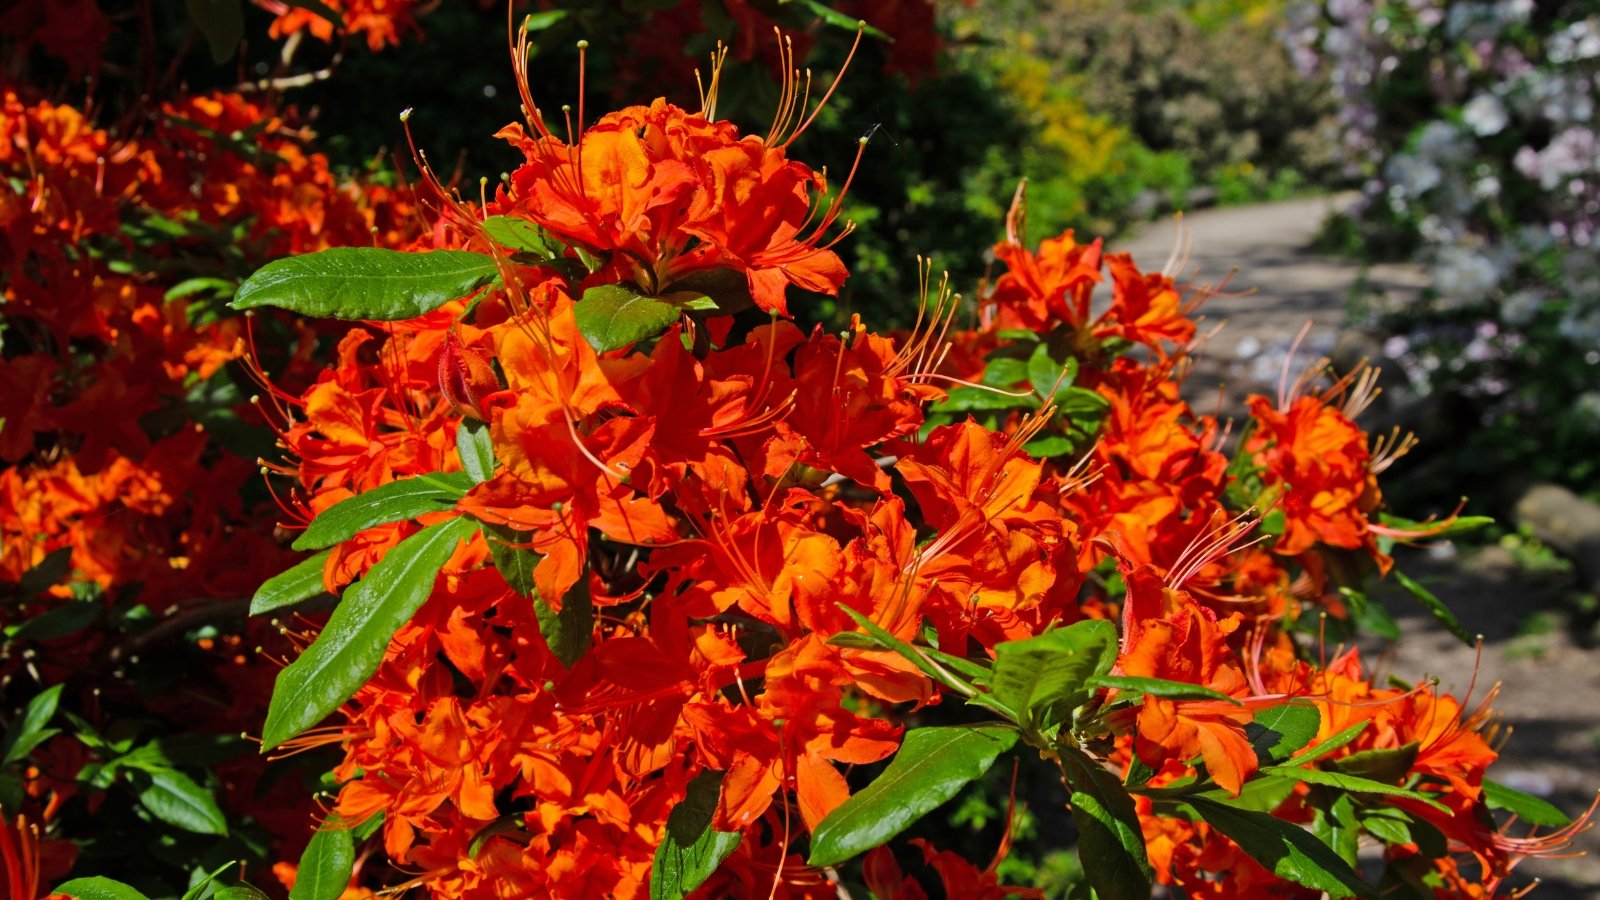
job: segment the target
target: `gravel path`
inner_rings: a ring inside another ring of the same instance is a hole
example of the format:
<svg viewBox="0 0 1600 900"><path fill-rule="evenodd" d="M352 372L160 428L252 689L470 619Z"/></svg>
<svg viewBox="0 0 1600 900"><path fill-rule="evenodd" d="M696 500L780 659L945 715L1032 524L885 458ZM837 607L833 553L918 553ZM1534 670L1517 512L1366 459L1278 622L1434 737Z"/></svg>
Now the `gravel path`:
<svg viewBox="0 0 1600 900"><path fill-rule="evenodd" d="M1188 384L1191 401L1206 412L1218 407L1217 385L1224 385L1221 412L1238 417L1248 392L1274 393L1295 335L1310 321L1312 326L1290 370L1295 374L1334 347L1352 290L1366 278L1362 290L1384 292L1392 301L1411 297L1427 283L1420 269L1404 265L1378 265L1364 272L1358 263L1318 255L1309 248L1325 216L1351 199L1342 196L1209 210L1152 224L1118 245L1147 268L1158 268L1171 256L1181 234L1190 249L1176 277L1197 286L1227 284L1203 309L1206 325L1226 324L1200 355ZM1499 545L1457 554L1451 546L1401 556L1399 565L1454 609L1469 632L1485 635L1475 701L1495 681L1504 681L1495 708L1502 718L1502 758L1493 771L1496 779L1548 799L1572 815L1585 807L1600 787L1600 657L1578 628L1571 577L1550 566L1536 566ZM1466 692L1478 654L1450 635L1394 585L1376 593L1399 619L1406 638L1398 646L1368 646L1365 658L1408 682L1434 674L1457 697ZM1535 900L1600 899L1600 827L1581 837L1573 849L1589 852L1582 858L1528 862L1517 874L1542 878Z"/></svg>

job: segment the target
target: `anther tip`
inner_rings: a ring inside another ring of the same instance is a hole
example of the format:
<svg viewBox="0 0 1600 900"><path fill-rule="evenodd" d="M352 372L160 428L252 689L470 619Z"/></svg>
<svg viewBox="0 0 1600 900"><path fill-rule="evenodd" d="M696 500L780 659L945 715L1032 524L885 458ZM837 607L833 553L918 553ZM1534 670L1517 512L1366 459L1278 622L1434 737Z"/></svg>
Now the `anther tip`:
<svg viewBox="0 0 1600 900"><path fill-rule="evenodd" d="M589 43L586 39L582 39L576 42L576 47L581 50L585 50L589 47Z"/></svg>
<svg viewBox="0 0 1600 900"><path fill-rule="evenodd" d="M412 114L413 108L408 107L399 113L399 120L404 123L408 121Z"/></svg>

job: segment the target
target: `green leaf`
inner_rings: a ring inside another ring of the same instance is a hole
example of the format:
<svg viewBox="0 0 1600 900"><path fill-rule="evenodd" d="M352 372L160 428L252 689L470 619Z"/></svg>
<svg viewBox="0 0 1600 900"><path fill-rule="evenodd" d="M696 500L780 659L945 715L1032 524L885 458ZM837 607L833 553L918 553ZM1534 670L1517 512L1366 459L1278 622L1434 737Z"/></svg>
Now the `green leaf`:
<svg viewBox="0 0 1600 900"><path fill-rule="evenodd" d="M867 35L892 44L894 39L886 33L840 11L833 9L819 0L797 0L802 5L812 12L825 24L852 32L863 30ZM796 2L796 0L788 0L788 2Z"/></svg>
<svg viewBox="0 0 1600 900"><path fill-rule="evenodd" d="M353 871L355 852L353 833L343 823L331 819L316 831L300 858L295 885L289 896L291 900L336 900L347 889Z"/></svg>
<svg viewBox="0 0 1600 900"><path fill-rule="evenodd" d="M569 670L589 650L593 635L594 609L585 572L564 599L560 610L555 610L541 597L536 597L534 603L540 630L552 652Z"/></svg>
<svg viewBox="0 0 1600 900"><path fill-rule="evenodd" d="M1016 396L1009 393L1002 393L993 389L963 386L948 390L946 399L934 405L931 411L938 412L973 412L1024 408L1033 409L1039 406L1037 398L1031 395Z"/></svg>
<svg viewBox="0 0 1600 900"><path fill-rule="evenodd" d="M1476 645L1474 637L1468 634L1455 615L1445 604L1418 582L1396 569L1392 572L1397 582L1442 624L1452 634L1470 646Z"/></svg>
<svg viewBox="0 0 1600 900"><path fill-rule="evenodd" d="M344 27L343 19L338 12L320 0L282 0L286 5L310 11L323 18L335 26L335 28L342 31Z"/></svg>
<svg viewBox="0 0 1600 900"><path fill-rule="evenodd" d="M486 423L476 420L464 419L457 428L457 449L465 472L474 484L480 484L487 481L492 477L496 462L493 448L492 437Z"/></svg>
<svg viewBox="0 0 1600 900"><path fill-rule="evenodd" d="M492 560L496 569L512 590L524 597L532 597L535 593L533 574L542 557L531 549L514 545L528 543L530 533L516 531L504 526L488 526L486 537Z"/></svg>
<svg viewBox="0 0 1600 900"><path fill-rule="evenodd" d="M499 244L515 251L529 253L548 258L560 257L564 249L561 244L549 238L542 229L530 220L497 214L484 220L483 226L488 235Z"/></svg>
<svg viewBox="0 0 1600 900"><path fill-rule="evenodd" d="M588 342L599 353L628 346L659 334L679 318L679 309L670 304L641 294L636 290L621 284L607 284L588 289L573 307L577 326Z"/></svg>
<svg viewBox="0 0 1600 900"><path fill-rule="evenodd" d="M1561 810L1542 799L1491 780L1485 779L1482 784L1487 805L1492 809L1504 810L1533 825L1551 828L1560 828L1568 825L1572 822Z"/></svg>
<svg viewBox="0 0 1600 900"><path fill-rule="evenodd" d="M718 801L723 772L708 770L700 773L689 783L685 799L670 812L664 837L655 854L650 883L650 900L677 900L687 895L706 881L742 841L742 833L717 831L712 824Z"/></svg>
<svg viewBox="0 0 1600 900"><path fill-rule="evenodd" d="M310 254L277 260L258 270L242 284L230 306L241 310L264 306L281 307L304 315L349 320L401 320L419 317L453 300L465 297L497 276L498 271L492 256L460 250L404 252L378 248L334 248Z"/></svg>
<svg viewBox="0 0 1600 900"><path fill-rule="evenodd" d="M1352 868L1356 865L1360 831L1360 827L1356 819L1354 799L1348 794L1338 794L1328 809L1318 809L1313 825L1313 831L1320 840L1331 848Z"/></svg>
<svg viewBox="0 0 1600 900"><path fill-rule="evenodd" d="M1240 793L1233 797L1225 789L1215 788L1198 792L1194 795L1218 801L1235 808L1263 812L1271 812L1293 793L1298 783L1297 779L1278 777L1269 774L1253 777L1242 785Z"/></svg>
<svg viewBox="0 0 1600 900"><path fill-rule="evenodd" d="M372 836L383 826L385 819L385 812L380 810L352 829L353 838L357 841L364 841Z"/></svg>
<svg viewBox="0 0 1600 900"><path fill-rule="evenodd" d="M10 764L24 758L35 747L45 739L58 732L44 728L56 712L64 685L58 683L35 695L28 703L21 716L8 727L0 746L0 764Z"/></svg>
<svg viewBox="0 0 1600 900"><path fill-rule="evenodd" d="M1132 693L1177 700L1214 700L1227 702L1234 705L1242 705L1240 701L1218 691L1199 685L1163 679L1129 676L1098 675L1088 680L1092 687L1111 688Z"/></svg>
<svg viewBox="0 0 1600 900"><path fill-rule="evenodd" d="M1475 530L1494 524L1494 518L1486 516L1459 516L1452 520L1441 528L1439 522L1422 522L1386 513L1379 512L1378 517L1381 524L1390 528L1406 531L1427 531L1426 538L1441 538Z"/></svg>
<svg viewBox="0 0 1600 900"><path fill-rule="evenodd" d="M1363 881L1351 867L1324 843L1298 825L1278 819L1267 813L1241 810L1207 798L1191 797L1185 800L1204 820L1230 839L1251 857L1278 876L1310 888L1327 892L1335 897L1355 896L1365 898L1377 898L1375 890Z"/></svg>
<svg viewBox="0 0 1600 900"><path fill-rule="evenodd" d="M425 528L393 547L361 580L345 592L344 597L313 644L278 675L263 732L262 752L268 751L326 717L344 703L376 670L395 631L412 617L430 595L440 569L449 560L459 542L470 537L478 525L468 518L458 517Z"/></svg>
<svg viewBox="0 0 1600 900"><path fill-rule="evenodd" d="M691 273L673 282L670 287L677 305L696 310L714 311L720 314L733 314L752 307L754 303L750 290L748 278L742 273L729 269L711 269Z"/></svg>
<svg viewBox="0 0 1600 900"><path fill-rule="evenodd" d="M555 25L570 13L566 10L554 10L531 13L524 18L523 29L531 32L545 30Z"/></svg>
<svg viewBox="0 0 1600 900"><path fill-rule="evenodd" d="M1414 741L1400 747L1361 751L1328 763L1335 771L1387 784L1399 782L1408 775L1415 762L1420 744Z"/></svg>
<svg viewBox="0 0 1600 900"><path fill-rule="evenodd" d="M953 797L962 787L986 772L1000 754L1014 746L1019 734L1007 725L930 727L906 731L903 744L885 771L872 783L848 799L824 819L813 833L808 865L833 866L886 842L929 812Z"/></svg>
<svg viewBox="0 0 1600 900"><path fill-rule="evenodd" d="M848 615L861 627L884 649L896 652L915 665L918 669L938 683L967 697L970 702L990 707L1009 717L1014 717L1016 713L987 694L977 693L972 686L958 679L947 670L934 664L930 658L908 643L899 639L868 618L842 602L837 602L838 607Z"/></svg>
<svg viewBox="0 0 1600 900"><path fill-rule="evenodd" d="M1262 766L1284 761L1303 748L1315 737L1320 728L1321 716L1319 709L1313 705L1298 703L1286 703L1256 712L1251 723L1246 726L1246 733Z"/></svg>
<svg viewBox="0 0 1600 900"><path fill-rule="evenodd" d="M1004 642L995 647L995 662L989 687L996 700L1024 715L1027 725L1042 723L1053 711L1056 724L1063 721L1067 713L1089 700L1094 691L1088 684L1093 676L1109 671L1115 661L1118 642L1116 627L1111 622L1090 620L1054 630L1028 639Z"/></svg>
<svg viewBox="0 0 1600 900"><path fill-rule="evenodd" d="M1261 769L1263 773L1297 779L1306 783L1336 788L1344 792L1367 793L1401 797L1424 803L1449 814L1448 809L1430 798L1415 791L1351 774L1313 768L1272 766Z"/></svg>
<svg viewBox="0 0 1600 900"><path fill-rule="evenodd" d="M169 301L204 292L209 292L221 295L231 295L237 288L236 283L227 279L214 277L195 277L182 280L167 291L162 299Z"/></svg>
<svg viewBox="0 0 1600 900"><path fill-rule="evenodd" d="M140 780L146 782L138 791L140 804L159 820L195 833L224 836L228 833L227 821L209 789L202 786L185 774L175 769L153 768L142 770L146 777Z"/></svg>
<svg viewBox="0 0 1600 900"><path fill-rule="evenodd" d="M1034 350L1027 362L1028 378L1033 389L1045 402L1050 402L1072 385L1077 376L1079 365L1075 358L1069 358L1063 363L1059 363L1051 357L1049 345L1041 343Z"/></svg>
<svg viewBox="0 0 1600 900"><path fill-rule="evenodd" d="M77 900L149 900L143 893L123 883L99 876L72 879L54 888L54 893L64 894Z"/></svg>
<svg viewBox="0 0 1600 900"><path fill-rule="evenodd" d="M1283 765L1287 766L1302 766L1346 745L1356 738L1367 726L1369 720L1362 720L1319 742L1308 749L1296 755Z"/></svg>
<svg viewBox="0 0 1600 900"><path fill-rule="evenodd" d="M242 884L221 888L211 896L211 900L270 900L269 896L259 889L249 885Z"/></svg>
<svg viewBox="0 0 1600 900"><path fill-rule="evenodd" d="M1400 845L1413 843L1411 828L1412 819L1403 811L1389 807L1381 807L1364 811L1360 820L1361 827L1380 840L1389 844Z"/></svg>
<svg viewBox="0 0 1600 900"><path fill-rule="evenodd" d="M213 870L198 881L193 883L182 896L181 900L198 900L202 897L210 894L209 886L224 872L238 863L230 861Z"/></svg>
<svg viewBox="0 0 1600 900"><path fill-rule="evenodd" d="M14 641L31 640L36 641L60 638L80 631L99 619L104 610L103 604L97 600L63 602L30 619L4 629L7 639Z"/></svg>
<svg viewBox="0 0 1600 900"><path fill-rule="evenodd" d="M1079 833L1079 851L1084 873L1100 900L1148 900L1151 894L1152 869L1147 856L1145 843L1132 798L1116 776L1078 750L1067 747L1061 758L1071 791L1070 802L1073 819Z"/></svg>
<svg viewBox="0 0 1600 900"><path fill-rule="evenodd" d="M465 495L473 482L468 472L442 473L436 472L394 481L346 499L319 514L292 544L295 550L317 550L334 546L367 529L383 524L410 520L424 514L453 508L455 502Z"/></svg>
<svg viewBox="0 0 1600 900"><path fill-rule="evenodd" d="M40 593L62 582L69 573L73 547L65 546L48 553L35 565L26 571L18 581L18 591L22 596L27 597Z"/></svg>
<svg viewBox="0 0 1600 900"><path fill-rule="evenodd" d="M331 551L325 551L309 557L263 583L252 598L249 610L249 615L257 615L300 603L325 592L323 576L324 565Z"/></svg>
<svg viewBox="0 0 1600 900"><path fill-rule="evenodd" d="M228 61L234 54L244 36L244 18L241 0L187 0L187 6L190 16L207 41L214 63L219 65Z"/></svg>

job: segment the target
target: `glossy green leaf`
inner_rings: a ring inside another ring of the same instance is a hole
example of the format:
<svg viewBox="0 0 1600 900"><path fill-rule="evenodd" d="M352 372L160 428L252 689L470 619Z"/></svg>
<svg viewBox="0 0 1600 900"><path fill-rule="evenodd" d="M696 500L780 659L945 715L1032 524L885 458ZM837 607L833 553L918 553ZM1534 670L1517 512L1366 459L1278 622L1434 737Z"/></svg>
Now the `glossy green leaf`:
<svg viewBox="0 0 1600 900"><path fill-rule="evenodd" d="M989 685L994 698L1012 709L1024 714L1030 723L1041 723L1053 710L1058 723L1068 711L1088 701L1095 691L1088 685L1093 676L1109 671L1116 659L1118 642L1116 627L1108 621L1089 620L1023 640L1003 642L995 647L995 662Z"/></svg>
<svg viewBox="0 0 1600 900"><path fill-rule="evenodd" d="M1071 791L1070 802L1073 819L1079 833L1079 853L1085 875L1100 900L1148 900L1151 894L1152 869L1147 856L1145 843L1132 798L1116 776L1077 749L1065 748L1061 758Z"/></svg>
<svg viewBox="0 0 1600 900"><path fill-rule="evenodd" d="M491 256L460 250L404 252L378 248L334 248L314 253L277 260L261 268L242 284L230 306L241 310L264 306L279 307L309 316L354 320L388 321L415 318L468 295L496 277L499 272Z"/></svg>
<svg viewBox="0 0 1600 900"><path fill-rule="evenodd" d="M512 250L549 258L560 256L563 249L559 242L551 240L536 224L529 220L505 215L488 216L483 222L483 226L488 235L499 244Z"/></svg>
<svg viewBox="0 0 1600 900"><path fill-rule="evenodd" d="M325 592L323 574L325 562L331 551L325 551L309 557L263 583L252 598L249 610L249 615L258 615L300 603Z"/></svg>
<svg viewBox="0 0 1600 900"><path fill-rule="evenodd" d="M214 62L220 65L232 58L244 36L244 17L242 5L243 0L185 0L191 18L205 38Z"/></svg>
<svg viewBox="0 0 1600 900"><path fill-rule="evenodd" d="M933 412L975 412L995 410L1008 410L1021 408L1036 409L1039 405L1038 399L1030 394L1019 396L985 388L963 386L948 390L946 399L932 406Z"/></svg>
<svg viewBox="0 0 1600 900"><path fill-rule="evenodd" d="M1392 573L1397 582L1452 634L1470 646L1475 645L1475 638L1467 632L1453 612L1438 598L1418 582L1396 569Z"/></svg>
<svg viewBox="0 0 1600 900"><path fill-rule="evenodd" d="M53 892L80 900L149 900L143 893L121 882L99 876L72 879L56 887Z"/></svg>
<svg viewBox="0 0 1600 900"><path fill-rule="evenodd" d="M1448 814L1449 809L1420 793L1390 784L1346 773L1305 767L1273 767L1262 768L1263 773L1297 779L1306 783L1336 788L1344 792L1365 793L1402 797L1432 806Z"/></svg>
<svg viewBox="0 0 1600 900"><path fill-rule="evenodd" d="M899 639L868 618L842 602L838 602L838 607L855 621L882 649L894 651L912 663L921 671L940 684L968 697L970 702L988 706L1008 716L1014 716L1015 712L986 694L976 693L974 689L943 667L937 665L926 655L910 644Z"/></svg>
<svg viewBox="0 0 1600 900"><path fill-rule="evenodd" d="M1285 763L1286 766L1301 766L1320 758L1346 745L1356 738L1369 725L1368 720L1362 720L1298 753Z"/></svg>
<svg viewBox="0 0 1600 900"><path fill-rule="evenodd" d="M541 597L536 597L534 603L540 630L552 652L569 670L589 649L593 638L594 610L586 572L563 600L561 610L555 610Z"/></svg>
<svg viewBox="0 0 1600 900"><path fill-rule="evenodd" d="M1327 763L1336 771L1387 784L1397 783L1407 776L1415 763L1420 747L1418 742L1414 741L1400 747L1360 751Z"/></svg>
<svg viewBox="0 0 1600 900"><path fill-rule="evenodd" d="M588 289L574 307L576 324L590 345L600 353L628 346L659 334L678 319L680 313L677 307L655 298L645 296L623 284L607 284Z"/></svg>
<svg viewBox="0 0 1600 900"><path fill-rule="evenodd" d="M494 454L492 439L487 423L468 419L461 422L457 430L457 449L465 472L474 484L480 484L487 481L492 477L496 462Z"/></svg>
<svg viewBox="0 0 1600 900"><path fill-rule="evenodd" d="M1100 675L1090 679L1091 686L1115 689L1135 694L1178 700L1210 700L1223 701L1235 705L1242 705L1239 700L1204 686L1163 679L1129 676Z"/></svg>
<svg viewBox="0 0 1600 900"><path fill-rule="evenodd" d="M1350 794L1338 794L1327 809L1318 809L1313 825L1313 833L1353 869L1357 864L1357 853L1361 828L1356 818L1355 803Z"/></svg>
<svg viewBox="0 0 1600 900"><path fill-rule="evenodd" d="M1360 823L1362 828L1385 843L1396 845L1400 845L1413 843L1411 828L1412 818L1402 811L1389 807L1380 807L1363 811Z"/></svg>
<svg viewBox="0 0 1600 900"><path fill-rule="evenodd" d="M893 38L888 34L840 11L834 9L820 0L797 0L827 25L853 32L860 30L866 34L882 41L893 43Z"/></svg>
<svg viewBox="0 0 1600 900"><path fill-rule="evenodd" d="M1533 825L1550 828L1560 828L1568 825L1572 822L1561 810L1540 798L1493 781L1485 779L1483 783L1484 796L1489 808L1504 810Z"/></svg>
<svg viewBox="0 0 1600 900"><path fill-rule="evenodd" d="M1267 813L1242 810L1207 798L1191 797L1185 800L1206 822L1233 841L1246 853L1270 871L1282 878L1339 897L1377 898L1377 893L1339 855L1301 826L1277 818Z"/></svg>
<svg viewBox="0 0 1600 900"><path fill-rule="evenodd" d="M1286 760L1305 747L1318 733L1322 716L1317 706L1301 703L1286 703L1256 712L1251 723L1246 726L1246 733L1261 765L1265 766Z"/></svg>
<svg viewBox="0 0 1600 900"><path fill-rule="evenodd" d="M339 822L330 820L322 825L313 836L300 858L295 884L289 896L291 900L336 900L347 888L353 871L355 852L354 838L350 829Z"/></svg>
<svg viewBox="0 0 1600 900"><path fill-rule="evenodd" d="M295 661L278 674L262 736L262 751L268 751L323 719L346 701L376 670L395 631L412 617L430 595L439 571L462 540L468 539L478 526L470 519L459 517L424 528L387 552L362 580L349 588L317 639Z"/></svg>
<svg viewBox="0 0 1600 900"><path fill-rule="evenodd" d="M180 771L173 769L155 768L144 771L138 793L140 804L151 814L161 821L195 833L218 835L227 835L227 821L211 792Z"/></svg>
<svg viewBox="0 0 1600 900"><path fill-rule="evenodd" d="M319 514L293 543L295 550L316 550L334 546L365 530L379 525L410 520L427 513L451 509L471 486L474 479L466 472L442 473L437 472L394 481L346 499Z"/></svg>
<svg viewBox="0 0 1600 900"><path fill-rule="evenodd" d="M952 798L963 787L986 772L999 755L1015 744L1019 734L1007 725L933 727L908 730L898 753L880 776L829 814L813 833L808 863L813 866L833 866L886 842L926 814Z"/></svg>
<svg viewBox="0 0 1600 900"><path fill-rule="evenodd" d="M1028 378L1033 389L1045 402L1051 402L1066 389L1072 386L1076 378L1079 366L1077 359L1069 358L1062 364L1051 358L1049 344L1040 343L1034 350L1027 362Z"/></svg>
<svg viewBox="0 0 1600 900"><path fill-rule="evenodd" d="M0 764L11 764L25 757L40 742L55 732L45 727L56 712L64 685L58 683L42 691L30 699L23 712L6 730L4 737L0 742Z"/></svg>
<svg viewBox="0 0 1600 900"><path fill-rule="evenodd" d="M515 546L528 543L530 533L516 531L504 526L488 526L486 530L487 542L495 568L510 587L522 597L533 597L535 593L533 574L542 557L530 548Z"/></svg>
<svg viewBox="0 0 1600 900"><path fill-rule="evenodd" d="M650 883L650 900L677 900L687 895L706 881L738 846L743 833L717 831L712 824L719 797L723 772L707 770L700 773L688 785L685 798L669 814L665 835L655 854Z"/></svg>

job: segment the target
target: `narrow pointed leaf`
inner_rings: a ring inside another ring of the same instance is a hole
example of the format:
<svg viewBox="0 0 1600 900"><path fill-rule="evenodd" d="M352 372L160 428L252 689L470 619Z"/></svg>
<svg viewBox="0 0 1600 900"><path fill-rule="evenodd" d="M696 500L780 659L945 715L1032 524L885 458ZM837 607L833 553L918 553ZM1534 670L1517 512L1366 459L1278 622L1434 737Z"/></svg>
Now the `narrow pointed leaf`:
<svg viewBox="0 0 1600 900"><path fill-rule="evenodd" d="M471 486L474 480L467 472L435 473L397 480L349 498L329 508L317 516L291 546L297 550L318 550L336 545L367 529L383 524L409 520L425 514L452 508Z"/></svg>
<svg viewBox="0 0 1600 900"><path fill-rule="evenodd" d="M1471 647L1475 643L1474 637L1468 633L1454 613L1436 596L1423 585L1396 569L1392 572L1398 583L1453 635Z"/></svg>
<svg viewBox="0 0 1600 900"><path fill-rule="evenodd" d="M642 294L621 284L610 284L589 288L574 307L576 324L588 343L599 353L622 348L659 334L679 318L679 309L670 304Z"/></svg>
<svg viewBox="0 0 1600 900"><path fill-rule="evenodd" d="M1364 720L1347 727L1294 756L1282 765L1289 766L1301 766L1314 761L1346 745L1356 738L1369 724L1369 720Z"/></svg>
<svg viewBox="0 0 1600 900"><path fill-rule="evenodd" d="M700 773L689 783L685 799L669 813L665 835L655 854L650 883L650 900L679 900L704 883L739 845L743 833L717 831L712 824L719 797L723 772L707 770Z"/></svg>
<svg viewBox="0 0 1600 900"><path fill-rule="evenodd" d="M1227 702L1234 705L1242 705L1240 701L1216 690L1199 685L1163 679L1129 676L1100 675L1089 679L1091 686L1111 688L1132 693L1178 700L1215 700Z"/></svg>
<svg viewBox="0 0 1600 900"><path fill-rule="evenodd" d="M1492 809L1500 809L1514 814L1531 825L1550 828L1561 828L1571 824L1570 818L1559 809L1543 799L1486 779L1483 783L1484 795L1488 806Z"/></svg>
<svg viewBox="0 0 1600 900"><path fill-rule="evenodd" d="M323 719L344 703L376 670L395 631L408 621L429 596L440 569L453 553L458 543L470 537L478 524L460 516L424 529L392 548L362 579L348 590L316 641L278 675L263 732L262 751L268 751Z"/></svg>
<svg viewBox="0 0 1600 900"><path fill-rule="evenodd" d="M139 803L156 818L189 831L202 834L227 835L227 822L210 791L179 771L172 769L150 769L145 771L148 781L139 791Z"/></svg>
<svg viewBox="0 0 1600 900"><path fill-rule="evenodd" d="M492 438L486 423L473 420L464 420L457 429L457 448L465 472L474 484L481 484L492 477L496 462L493 449Z"/></svg>
<svg viewBox="0 0 1600 900"><path fill-rule="evenodd" d="M277 260L261 268L242 284L230 306L239 310L271 305L309 316L354 320L385 321L419 317L451 301L465 297L496 277L499 272L491 256L460 250L405 252L376 248L334 248L314 253Z"/></svg>
<svg viewBox="0 0 1600 900"><path fill-rule="evenodd" d="M1100 900L1148 900L1151 894L1152 870L1133 800L1116 776L1077 750L1066 748L1061 757L1071 790L1070 802L1073 819L1079 833L1079 852L1085 875Z"/></svg>
<svg viewBox="0 0 1600 900"><path fill-rule="evenodd" d="M1335 897L1377 898L1377 894L1338 854L1303 828L1265 813L1242 810L1202 797L1190 797L1186 801L1204 820L1230 839L1252 858L1278 876L1310 888L1327 892Z"/></svg>
<svg viewBox="0 0 1600 900"><path fill-rule="evenodd" d="M1272 766L1262 769L1263 773L1297 779L1306 783L1336 788L1346 792L1367 793L1401 797L1421 802L1448 814L1448 808L1426 796L1417 792L1359 776L1313 768Z"/></svg>
<svg viewBox="0 0 1600 900"><path fill-rule="evenodd" d="M1008 725L925 727L908 731L900 749L885 771L871 784L841 804L820 823L813 834L808 863L813 866L833 866L884 843L954 796L960 789L986 772L1000 754L1014 746L1019 734Z"/></svg>
<svg viewBox="0 0 1600 900"><path fill-rule="evenodd" d="M533 574L542 557L531 549L514 545L528 543L530 532L518 532L503 526L491 526L486 528L487 542L495 568L510 587L522 597L533 597L535 593Z"/></svg>
<svg viewBox="0 0 1600 900"><path fill-rule="evenodd" d="M354 840L351 830L336 820L325 823L312 837L300 859L294 886L290 893L290 900L336 900L347 889L353 870L355 853Z"/></svg>
<svg viewBox="0 0 1600 900"><path fill-rule="evenodd" d="M542 597L535 597L535 611L541 632L551 650L569 670L590 648L593 636L594 608L586 577L582 577L563 600L561 608L555 611Z"/></svg>
<svg viewBox="0 0 1600 900"><path fill-rule="evenodd" d="M3 740L0 744L0 763L9 764L22 759L43 739L38 737L48 731L45 727L51 718L55 715L63 688L63 684L56 684L34 696L28 703L23 712L7 729Z"/></svg>
<svg viewBox="0 0 1600 900"><path fill-rule="evenodd" d="M257 615L300 603L325 592L323 574L325 562L331 551L325 551L304 559L289 569L263 583L252 598L249 610L249 615Z"/></svg>

